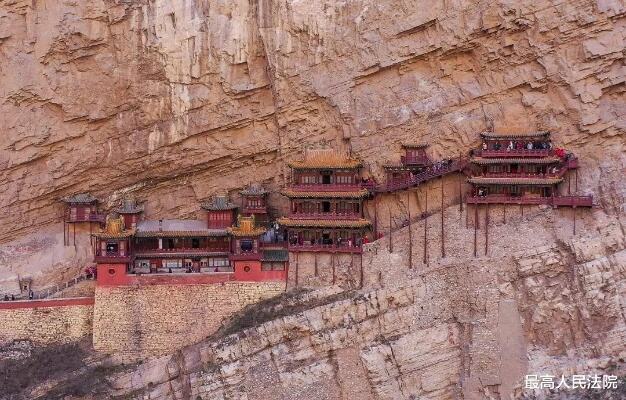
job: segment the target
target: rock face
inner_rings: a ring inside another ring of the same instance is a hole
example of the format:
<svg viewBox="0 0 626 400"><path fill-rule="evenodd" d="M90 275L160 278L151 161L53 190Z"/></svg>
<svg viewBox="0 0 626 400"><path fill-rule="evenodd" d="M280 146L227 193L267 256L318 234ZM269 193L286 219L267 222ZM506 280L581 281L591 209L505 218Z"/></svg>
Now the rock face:
<svg viewBox="0 0 626 400"><path fill-rule="evenodd" d="M555 141L574 150L582 158L581 190L598 193L606 204L623 193L609 182L621 173L623 155L619 133L624 130L624 6L621 1L597 0L496 2L476 1L314 1L272 0L219 2L206 0L142 1L15 1L4 2L0 9L0 127L0 181L2 185L0 238L5 241L60 221L57 199L72 192L91 191L110 204L124 193L132 192L140 200L147 200L147 217L191 215L199 210L198 201L222 190L232 190L254 181L264 181L275 189L285 181L285 161L299 155L304 146L326 142L351 148L375 175L383 162L397 159L400 141L407 139L429 140L434 155L455 156L475 143L478 132L493 125L555 131Z"/></svg>
<svg viewBox="0 0 626 400"><path fill-rule="evenodd" d="M436 245L427 249L428 266L407 270L408 231L399 232L391 254L381 240L364 256L366 289L354 297L278 319L220 341L205 341L174 355L149 362L117 380L119 393L152 393L150 398L241 398L344 398L505 399L521 394L520 379L525 373L615 372L626 356L624 228L624 129L626 125L624 52L626 6L619 0L522 1L286 0L149 0L40 1L11 0L0 3L0 242L0 283L3 293L15 286L17 275L31 274L35 288L51 280L64 280L90 259L87 227L79 227L76 246L63 247L59 197L88 190L102 199L106 210L128 192L146 203L147 218L195 216L201 199L259 181L276 190L288 179L285 162L299 156L305 146L323 144L347 148L364 160L367 172L380 178L382 163L398 159L402 140L429 141L432 157L454 157L476 145L479 131L493 127L551 130L556 143L579 155L578 193L593 193L599 207L578 220L579 235L572 240L570 216L562 210L536 210L493 225L491 237L506 238L472 261L472 227L463 228L463 217L447 211L448 258L439 260ZM405 210L404 199L386 199L389 210ZM274 193L269 200L279 213L287 203ZM435 244L437 216L428 219Z"/></svg>

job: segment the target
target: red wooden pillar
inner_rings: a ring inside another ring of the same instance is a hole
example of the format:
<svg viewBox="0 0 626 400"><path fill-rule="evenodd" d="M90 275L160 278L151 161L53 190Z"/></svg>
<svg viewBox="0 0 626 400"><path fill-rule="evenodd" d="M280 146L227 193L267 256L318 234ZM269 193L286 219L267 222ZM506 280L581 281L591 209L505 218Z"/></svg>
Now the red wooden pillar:
<svg viewBox="0 0 626 400"><path fill-rule="evenodd" d="M477 255L477 235L478 223L477 225L478 217L478 203L474 204L474 257L478 256Z"/></svg>
<svg viewBox="0 0 626 400"><path fill-rule="evenodd" d="M427 251L427 239L428 217L428 190L426 187L425 196L425 209L424 228L423 249L423 261L426 266L428 262Z"/></svg>
<svg viewBox="0 0 626 400"><path fill-rule="evenodd" d="M408 257L409 269L413 268L412 267L412 242L411 213L410 196L410 192L411 191L407 190L407 211L409 223L408 226L408 242L409 240L408 246L409 252Z"/></svg>
<svg viewBox="0 0 626 400"><path fill-rule="evenodd" d="M489 204L488 202L486 206L485 223L485 255L489 254L488 253L488 237L489 217Z"/></svg>
<svg viewBox="0 0 626 400"><path fill-rule="evenodd" d="M442 258L445 257L445 244L444 223L444 187L443 174L441 177L441 250Z"/></svg>

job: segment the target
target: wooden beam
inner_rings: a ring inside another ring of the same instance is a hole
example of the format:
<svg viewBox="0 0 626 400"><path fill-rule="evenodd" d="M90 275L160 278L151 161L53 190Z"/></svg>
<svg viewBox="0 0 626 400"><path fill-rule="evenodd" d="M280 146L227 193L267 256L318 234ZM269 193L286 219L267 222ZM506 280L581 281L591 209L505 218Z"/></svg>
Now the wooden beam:
<svg viewBox="0 0 626 400"><path fill-rule="evenodd" d="M409 269L412 269L412 237L411 216L410 191L410 190L407 190L407 211L409 223L408 226L408 246L409 252L408 257Z"/></svg>
<svg viewBox="0 0 626 400"><path fill-rule="evenodd" d="M574 204L573 209L573 235L576 235L576 207Z"/></svg>
<svg viewBox="0 0 626 400"><path fill-rule="evenodd" d="M575 169L575 193L578 193L578 169Z"/></svg>
<svg viewBox="0 0 626 400"><path fill-rule="evenodd" d="M506 203L504 203L503 206L503 223L506 224Z"/></svg>
<svg viewBox="0 0 626 400"><path fill-rule="evenodd" d="M374 195L374 240L377 240L378 238L378 215L377 210L378 206L378 196Z"/></svg>
<svg viewBox="0 0 626 400"><path fill-rule="evenodd" d="M488 240L489 216L489 204L488 202L486 206L485 223L485 255L489 254L488 253Z"/></svg>
<svg viewBox="0 0 626 400"><path fill-rule="evenodd" d="M317 252L314 252L314 274L317 278L318 274L318 261ZM317 239L316 237L316 241L317 243Z"/></svg>
<svg viewBox="0 0 626 400"><path fill-rule="evenodd" d="M360 288L363 288L364 284L364 274L362 257L362 253L359 254L360 266Z"/></svg>
<svg viewBox="0 0 626 400"><path fill-rule="evenodd" d="M392 216L390 207L388 207L389 219L389 253L391 253L393 252L392 233Z"/></svg>
<svg viewBox="0 0 626 400"><path fill-rule="evenodd" d="M478 204L474 204L474 257L478 256L477 255L477 231L478 211Z"/></svg>
<svg viewBox="0 0 626 400"><path fill-rule="evenodd" d="M300 253L296 252L296 262L295 279L295 285L296 289L298 287L299 269L299 254Z"/></svg>
<svg viewBox="0 0 626 400"><path fill-rule="evenodd" d="M445 258L445 242L444 221L444 185L443 174L441 177L441 250L442 258Z"/></svg>
<svg viewBox="0 0 626 400"><path fill-rule="evenodd" d="M463 171L459 170L458 178L459 200L459 210L460 216L462 216L463 208L463 203L462 182L462 172ZM462 161L462 156L460 152L459 154L459 163L463 162Z"/></svg>
<svg viewBox="0 0 626 400"><path fill-rule="evenodd" d="M332 273L332 284L334 285L336 282L336 275L335 260L334 258L335 252L331 253L331 257Z"/></svg>
<svg viewBox="0 0 626 400"><path fill-rule="evenodd" d="M426 266L428 264L427 247L427 240L428 218L428 189L426 186L425 195L425 207L424 228L423 249L423 262Z"/></svg>

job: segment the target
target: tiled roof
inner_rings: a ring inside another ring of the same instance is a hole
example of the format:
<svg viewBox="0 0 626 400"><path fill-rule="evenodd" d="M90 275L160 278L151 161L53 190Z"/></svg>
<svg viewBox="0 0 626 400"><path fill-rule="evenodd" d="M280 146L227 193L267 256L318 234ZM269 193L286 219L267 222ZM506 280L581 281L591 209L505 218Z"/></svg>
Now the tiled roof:
<svg viewBox="0 0 626 400"><path fill-rule="evenodd" d="M198 237L221 236L225 236L229 233L224 229L206 229L207 224L206 221L196 220L148 220L137 223L137 228L136 237Z"/></svg>
<svg viewBox="0 0 626 400"><path fill-rule="evenodd" d="M506 184L529 185L551 185L560 183L563 180L560 178L501 178L479 177L469 178L468 181L469 183L478 184Z"/></svg>
<svg viewBox="0 0 626 400"><path fill-rule="evenodd" d="M370 221L365 219L351 220L317 220L299 219L282 217L277 220L278 224L285 227L300 227L323 228L365 228L371 225Z"/></svg>
<svg viewBox="0 0 626 400"><path fill-rule="evenodd" d="M482 132L481 135L483 138L500 139L509 139L530 138L536 138L548 136L551 134L547 131L538 131L536 132Z"/></svg>
<svg viewBox="0 0 626 400"><path fill-rule="evenodd" d="M367 189L354 190L350 191L300 191L291 189L287 189L281 192L281 193L287 197L292 198L338 198L355 199L367 197L369 193Z"/></svg>
<svg viewBox="0 0 626 400"><path fill-rule="evenodd" d="M270 193L258 183L254 183L239 192L243 195L246 196L254 196L254 195L258 196L268 194L266 193Z"/></svg>
<svg viewBox="0 0 626 400"><path fill-rule="evenodd" d="M263 250L262 257L262 261L273 262L280 262L289 261L289 255L288 250L284 249L270 249L266 250Z"/></svg>
<svg viewBox="0 0 626 400"><path fill-rule="evenodd" d="M475 157L471 159L471 162L482 165L487 164L548 164L557 163L561 161L559 157L537 157L515 158L491 158Z"/></svg>
<svg viewBox="0 0 626 400"><path fill-rule="evenodd" d="M129 198L122 200L122 203L115 211L121 214L130 214L139 213L144 211L144 206L142 205L138 205L134 199L127 199Z"/></svg>
<svg viewBox="0 0 626 400"><path fill-rule="evenodd" d="M428 143L418 142L415 143L409 142L405 143L403 143L402 146L404 148L410 149L414 149L425 148L429 146L429 144Z"/></svg>
<svg viewBox="0 0 626 400"><path fill-rule="evenodd" d="M228 198L225 196L216 196L209 202L205 202L201 204L202 208L209 211L217 211L237 209L237 205L233 203L229 202Z"/></svg>
<svg viewBox="0 0 626 400"><path fill-rule="evenodd" d="M266 228L258 227L255 224L254 216L248 217L244 217L240 215L238 218L238 226L228 228L228 232L234 236L239 237L244 237L257 236L261 235L266 232Z"/></svg>
<svg viewBox="0 0 626 400"><path fill-rule="evenodd" d="M131 230L127 230L120 232L105 232L107 231L94 233L93 232L92 236L103 239L120 239L132 237L136 232L134 229L129 229Z"/></svg>
<svg viewBox="0 0 626 400"><path fill-rule="evenodd" d="M291 168L298 169L340 169L345 168L350 169L362 167L362 162L359 160L348 155L332 149L317 149L315 150L308 150L305 154L303 159L301 160L290 162L288 164Z"/></svg>
<svg viewBox="0 0 626 400"><path fill-rule="evenodd" d="M86 204L90 204L99 201L89 193L81 193L74 195L65 197L62 199L64 202L71 203Z"/></svg>

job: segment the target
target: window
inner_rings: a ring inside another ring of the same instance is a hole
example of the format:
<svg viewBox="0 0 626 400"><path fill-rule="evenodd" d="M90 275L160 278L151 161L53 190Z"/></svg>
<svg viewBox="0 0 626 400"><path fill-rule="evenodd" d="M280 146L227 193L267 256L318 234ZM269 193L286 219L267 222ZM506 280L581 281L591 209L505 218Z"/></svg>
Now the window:
<svg viewBox="0 0 626 400"><path fill-rule="evenodd" d="M240 242L240 247L243 252L250 252L252 251L254 246L253 244L253 240L249 239L242 239Z"/></svg>
<svg viewBox="0 0 626 400"><path fill-rule="evenodd" d="M106 247L107 254L108 253L117 253L118 251L118 243L116 242L107 242Z"/></svg>
<svg viewBox="0 0 626 400"><path fill-rule="evenodd" d="M322 178L322 184L331 184L331 174L329 173L323 173Z"/></svg>
<svg viewBox="0 0 626 400"><path fill-rule="evenodd" d="M191 244L192 242L192 248L196 249L200 247L200 240L197 238L192 238Z"/></svg>
<svg viewBox="0 0 626 400"><path fill-rule="evenodd" d="M322 211L325 212L330 212L331 210L331 205L329 201L323 201L322 204Z"/></svg>

